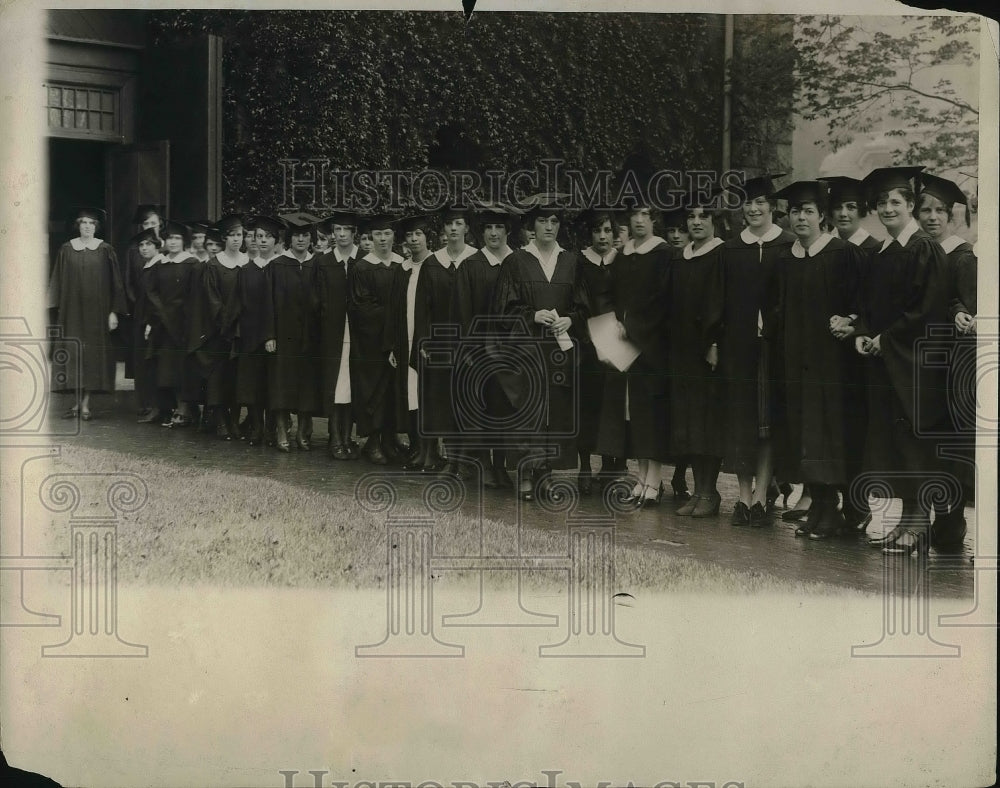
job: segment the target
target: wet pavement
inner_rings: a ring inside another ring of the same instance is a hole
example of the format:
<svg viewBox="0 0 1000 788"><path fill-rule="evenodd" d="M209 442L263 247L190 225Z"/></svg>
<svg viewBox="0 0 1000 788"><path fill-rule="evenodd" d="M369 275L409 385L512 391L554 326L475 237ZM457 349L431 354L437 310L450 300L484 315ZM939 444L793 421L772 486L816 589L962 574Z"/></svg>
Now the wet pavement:
<svg viewBox="0 0 1000 788"><path fill-rule="evenodd" d="M795 524L779 521L762 528L735 528L729 524L729 515L737 497L736 478L723 473L718 484L723 500L719 516L697 520L676 515L670 493L668 466L664 483L667 491L660 507L617 515L615 536L619 543L710 563L731 570L754 571L791 581L817 581L876 593L883 589L886 561L915 560L886 557L859 538L842 538L818 541L794 537ZM374 472L392 473L399 503L406 504L412 491L412 503L420 507L427 476L402 476L397 468L374 466L363 460L345 462L332 460L326 453L326 420L314 419L313 451L303 452L294 448L287 455L266 447L252 447L243 442L227 442L191 428L179 429L136 423L131 393L119 392L114 396L95 397L92 407L95 419L80 424L79 435L60 439L63 444L116 451L184 466L210 468L253 477L264 477L318 491L353 498L357 481ZM537 503L519 503L512 491L476 490L477 482L473 481L461 509L474 523L480 515L514 525L521 516L526 527L521 554L531 554L528 547L532 530L548 532L566 528L568 514L574 520L599 517L608 511L599 496L585 497L551 512ZM944 597L972 597L975 573L970 559L974 553L975 509L965 510L970 530L962 555L941 555L932 550L928 562L932 594ZM50 412L59 416L70 402L53 395ZM888 511L887 521L890 526L898 514L898 506ZM870 532L882 530L877 519ZM798 492L792 494L789 504L794 504Z"/></svg>

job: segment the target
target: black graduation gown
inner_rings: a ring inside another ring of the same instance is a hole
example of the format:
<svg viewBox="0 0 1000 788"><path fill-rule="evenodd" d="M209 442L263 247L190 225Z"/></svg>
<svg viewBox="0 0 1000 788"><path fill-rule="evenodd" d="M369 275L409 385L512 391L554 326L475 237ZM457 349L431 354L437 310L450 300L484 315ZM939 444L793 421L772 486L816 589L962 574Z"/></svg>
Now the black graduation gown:
<svg viewBox="0 0 1000 788"><path fill-rule="evenodd" d="M274 315L274 303L270 278L270 263L262 267L252 260L238 269L235 304L237 310L236 363L236 402L241 405L264 407L268 406L268 354L265 348L266 341L275 338Z"/></svg>
<svg viewBox="0 0 1000 788"><path fill-rule="evenodd" d="M154 406L156 397L156 364L149 350L149 342L145 339L144 332L150 313L147 291L153 274L153 269L159 262L154 262L136 275L137 281L133 287L136 298L131 307L132 312L131 319L133 360L132 371L137 404L141 408Z"/></svg>
<svg viewBox="0 0 1000 788"><path fill-rule="evenodd" d="M201 265L198 278L192 289L188 351L192 354L197 365L197 371L206 383L206 403L209 407L236 405L236 364L233 355L233 342L237 327L237 310L232 306L237 297L237 283L240 266L228 267L222 264L216 255Z"/></svg>
<svg viewBox="0 0 1000 788"><path fill-rule="evenodd" d="M416 332L421 310L419 299L414 302L414 339L411 352L411 345L409 340L407 318L407 291L414 276L422 277L426 271L426 265L431 258L429 256L416 267L406 263L393 266L393 275L390 287L389 300L383 343L385 348L392 351L396 362L392 377L390 394L395 421L399 425L409 425L409 370L413 368L419 372L419 366L416 362L417 347L416 340Z"/></svg>
<svg viewBox="0 0 1000 788"><path fill-rule="evenodd" d="M187 347L187 328L190 317L192 287L203 265L195 258L183 252L175 261L165 257L152 267L147 289L148 319L151 330L149 346L156 361L156 385L161 388L174 389L182 401L196 395L197 385L187 373L185 362Z"/></svg>
<svg viewBox="0 0 1000 788"><path fill-rule="evenodd" d="M322 403L321 412L329 416L333 413L337 386L344 349L345 328L347 317L348 291L348 267L350 259L340 262L332 250L331 251L315 259L316 285L319 311L318 315L320 341L319 345L322 392Z"/></svg>
<svg viewBox="0 0 1000 788"><path fill-rule="evenodd" d="M669 383L668 372L670 279L675 251L662 240L647 252L621 253L612 266L608 293L617 318L625 326L627 339L638 347L642 353L625 372L608 371L596 446L601 453L621 457L669 461ZM626 395L629 418L626 422Z"/></svg>
<svg viewBox="0 0 1000 788"><path fill-rule="evenodd" d="M872 256L863 267L856 312L859 316L856 326L858 336L880 337L882 356L865 358L869 418L864 463L866 470L883 474L894 489L896 497L915 498L923 481L941 467L935 455L937 442L933 434L940 431L947 420L946 388L947 367L921 358L922 350L932 346L940 353L940 342L928 343L925 337L928 325L947 324L949 299L947 261L943 249L918 228L902 247L896 239L884 250ZM910 475L893 475L901 471Z"/></svg>
<svg viewBox="0 0 1000 788"><path fill-rule="evenodd" d="M598 359L588 333L580 345L580 415L579 448L581 452L592 452L596 446L607 374L610 368ZM590 259L584 254L580 255L581 274L584 278L589 299L588 310L591 316L596 316L613 310L609 292L612 268L620 255L613 249L605 258L603 265Z"/></svg>
<svg viewBox="0 0 1000 788"><path fill-rule="evenodd" d="M457 348L457 338L441 339L439 331L454 325L452 318L453 289L458 268L440 263L438 255L448 255L443 248L425 259L416 289L416 303L413 347L416 351L424 341L433 339L435 345L446 344ZM418 370L419 404L422 425L429 433L445 436L454 435L458 428L456 409L464 407L462 393L453 394L453 366L445 364L420 364L420 354L414 351L409 360L410 366ZM459 268L465 264L464 260L458 263Z"/></svg>
<svg viewBox="0 0 1000 788"><path fill-rule="evenodd" d="M514 252L506 254L497 266L492 264L481 249L465 260L456 272L452 298L451 318L458 326L462 351L459 360L470 366L492 365L497 356L497 345L503 336L503 322L496 319L493 312L496 288L503 264ZM485 410L484 418L471 419L463 427L463 432L476 440L487 440L497 447L507 443L502 421L511 415L511 408L497 374L488 374L482 382L482 404Z"/></svg>
<svg viewBox="0 0 1000 788"><path fill-rule="evenodd" d="M572 251L559 251L551 281L547 279L539 261L529 251L515 250L503 263L496 285L494 310L497 314L521 319L497 349L514 367L499 379L513 412L508 435L524 449L542 446L556 447L558 454L547 462L553 468L576 468L576 436L578 431L577 374L577 349L562 351L548 329L534 321L535 312L542 309L555 309L559 315L571 317L570 337L578 343L585 335L589 300L577 257Z"/></svg>
<svg viewBox="0 0 1000 788"><path fill-rule="evenodd" d="M780 370L780 345L774 336L774 321L778 295L776 262L794 241L796 237L783 229L775 238L762 244L744 241L741 234L726 242L723 253L725 290L722 333L719 345L719 366L724 383L723 410L719 420L725 420L724 445L724 462L730 472L748 474L755 472L759 439L770 437L773 424L780 409L780 380L775 379L775 370ZM758 314L764 317L762 335L758 336Z"/></svg>
<svg viewBox="0 0 1000 788"><path fill-rule="evenodd" d="M146 401L144 396L150 387L147 381L143 381L144 371L148 379L148 364L145 358L144 326L138 314L141 308L140 302L144 300L143 273L147 261L140 256L137 245L133 244L128 247L121 259L125 261L122 270L122 276L128 311L128 317L120 321L120 329L124 329L123 338L127 340L127 353L125 365L125 377L134 379L137 399L141 405L148 405L152 400Z"/></svg>
<svg viewBox="0 0 1000 788"><path fill-rule="evenodd" d="M853 473L851 436L859 433L864 426L855 422L858 409L851 396L858 388L852 377L857 371L853 337L840 341L830 333L829 320L832 315L846 316L852 311L865 254L861 248L838 238L832 238L814 255L796 256L802 245L793 245L780 262L781 270L777 328L783 340L785 399L786 410L777 431L776 462L783 470L785 480L843 486L849 482Z"/></svg>
<svg viewBox="0 0 1000 788"><path fill-rule="evenodd" d="M389 313L389 301L394 277L401 261L395 260L388 265L378 262L373 254L369 254L354 262L348 273L348 306L352 335L352 350L350 364L352 387L352 402L358 435L363 437L375 430L394 428L391 405L393 370L388 360L388 350L386 346L386 323Z"/></svg>
<svg viewBox="0 0 1000 788"><path fill-rule="evenodd" d="M692 455L722 457L720 418L722 387L718 367L713 371L705 360L711 345L720 341L724 302L723 245L721 240L715 247L699 255L689 252L690 246L674 258L671 266L669 348L671 453L676 458Z"/></svg>
<svg viewBox="0 0 1000 788"><path fill-rule="evenodd" d="M975 334L961 335L956 332L955 346L952 358L949 408L957 442L963 446L955 452L963 458L954 463L954 471L965 486L970 498L975 484L975 456L977 343ZM947 254L952 285L951 290L950 313L952 320L960 311L976 317L977 312L977 260L971 244L964 242Z"/></svg>
<svg viewBox="0 0 1000 788"><path fill-rule="evenodd" d="M317 314L318 302L314 285L315 257L300 261L289 252L275 258L269 263L276 349L274 353L268 355L268 405L270 409L294 411L303 415L318 413L320 409L320 376L317 362L319 353Z"/></svg>
<svg viewBox="0 0 1000 788"><path fill-rule="evenodd" d="M53 351L69 350L62 345L73 345L80 353L70 352L70 364L53 366L65 372L65 378L53 378L52 386L53 391L73 391L80 388L90 391L112 391L114 387L114 356L111 350L108 326L109 313L124 314L127 308L116 253L110 245L102 241L95 249L74 249L69 241L60 247L52 272L49 285L49 307L57 309L57 321L67 342L54 342ZM78 357L80 375L74 362Z"/></svg>

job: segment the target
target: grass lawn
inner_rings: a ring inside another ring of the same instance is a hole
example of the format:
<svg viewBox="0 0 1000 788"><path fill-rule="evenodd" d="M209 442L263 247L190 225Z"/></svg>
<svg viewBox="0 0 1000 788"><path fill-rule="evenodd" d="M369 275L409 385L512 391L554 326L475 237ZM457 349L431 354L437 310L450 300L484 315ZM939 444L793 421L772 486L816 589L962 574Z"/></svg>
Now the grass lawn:
<svg viewBox="0 0 1000 788"><path fill-rule="evenodd" d="M53 460L53 472L98 474L117 472L137 474L149 487L149 503L136 513L123 516L118 527L119 580L134 584L319 587L363 588L384 587L387 563L385 515L367 512L354 502L353 491L315 491L267 479L177 465L117 452L66 446L60 459ZM674 557L663 551L617 544L615 565L616 585L623 590L641 589L730 594L829 594L865 596L862 592L822 583L784 580L756 571L736 571L692 559ZM435 554L479 555L481 544L511 544L516 538L516 525L485 519L482 536L473 519L459 512L439 515L434 525ZM566 530L548 527L528 528L532 554L566 555ZM46 539L56 551L66 550L65 518L51 518ZM555 571L522 572L522 580L530 585L562 584ZM443 579L452 580L480 573L449 569ZM94 484L107 484L98 475Z"/></svg>

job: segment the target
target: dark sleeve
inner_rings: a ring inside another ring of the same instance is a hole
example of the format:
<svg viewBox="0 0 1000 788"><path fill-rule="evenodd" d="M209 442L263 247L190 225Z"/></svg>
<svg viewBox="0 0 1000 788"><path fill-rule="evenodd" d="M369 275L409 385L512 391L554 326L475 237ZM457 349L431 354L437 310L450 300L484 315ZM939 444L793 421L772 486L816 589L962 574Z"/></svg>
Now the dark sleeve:
<svg viewBox="0 0 1000 788"><path fill-rule="evenodd" d="M261 321L261 335L265 341L276 340L276 325L273 292L273 273L271 264L268 264L264 270L265 278L265 286L261 289L262 295L260 307L261 309L260 317Z"/></svg>
<svg viewBox="0 0 1000 788"><path fill-rule="evenodd" d="M572 321L572 333L578 340L589 341L587 322L590 316L589 306L591 298L587 278L584 274L583 266L574 253L574 264L575 268L572 297L572 305L568 314Z"/></svg>
<svg viewBox="0 0 1000 788"><path fill-rule="evenodd" d="M880 333L882 345L887 338L903 345L909 345L924 333L924 328L927 323L943 316L939 307L941 303L947 304L947 260L943 250L937 243L925 238L920 240L912 247L907 293L903 303L903 313Z"/></svg>
<svg viewBox="0 0 1000 788"><path fill-rule="evenodd" d="M54 309L58 309L61 304L64 273L64 270L67 263L68 251L70 247L65 243L58 251L57 256L50 279L48 291L48 307Z"/></svg>
<svg viewBox="0 0 1000 788"><path fill-rule="evenodd" d="M136 246L129 246L126 250L124 272L124 287L127 300L133 312L140 298L141 288L140 282L145 261L141 260Z"/></svg>
<svg viewBox="0 0 1000 788"><path fill-rule="evenodd" d="M531 331L534 319L535 308L526 298L523 285L518 275L519 269L517 258L513 256L503 263L498 277L494 299L494 313L512 317L519 317L524 320L528 330Z"/></svg>
<svg viewBox="0 0 1000 788"><path fill-rule="evenodd" d="M382 325L381 348L386 353L397 350L397 332L401 327L405 332L406 320L406 289L408 281L407 272L399 265L393 272L389 294L388 303L384 311L385 318ZM397 358L397 363L403 363L406 358ZM417 334L415 329L414 336L414 343L416 343ZM424 277L418 283L418 293L420 284ZM397 352L397 356L402 354Z"/></svg>
<svg viewBox="0 0 1000 788"><path fill-rule="evenodd" d="M953 318L962 311L974 317L977 313L977 259L973 251L969 250L958 254L953 272L954 278L954 286L951 294L950 313Z"/></svg>
<svg viewBox="0 0 1000 788"><path fill-rule="evenodd" d="M473 316L472 311L473 289L473 280L472 267L467 260L456 272L451 302L450 313L452 322L457 323L463 336L468 335Z"/></svg>
<svg viewBox="0 0 1000 788"><path fill-rule="evenodd" d="M780 308L781 289L783 286L784 274L787 264L787 258L791 256L790 247L786 247L781 250L765 275L766 279L763 284L760 313L761 311L762 325L761 334L762 338L773 339L779 335L781 323Z"/></svg>
<svg viewBox="0 0 1000 788"><path fill-rule="evenodd" d="M724 279L723 246L719 245L711 254L711 260L706 262L707 268L704 283L704 290L701 295L702 305L701 326L703 349L707 352L712 344L718 344L721 338L724 307Z"/></svg>
<svg viewBox="0 0 1000 788"><path fill-rule="evenodd" d="M117 255L113 247L109 244L104 244L108 258L110 268L111 280L111 311L120 315L128 314L128 306Z"/></svg>

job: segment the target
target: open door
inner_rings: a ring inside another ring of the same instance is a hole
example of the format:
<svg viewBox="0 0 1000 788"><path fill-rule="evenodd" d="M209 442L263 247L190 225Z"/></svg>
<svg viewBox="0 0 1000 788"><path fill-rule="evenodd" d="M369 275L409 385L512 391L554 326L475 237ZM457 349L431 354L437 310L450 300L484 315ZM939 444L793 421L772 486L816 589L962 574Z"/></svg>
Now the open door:
<svg viewBox="0 0 1000 788"><path fill-rule="evenodd" d="M111 237L106 239L113 245L120 257L120 263L124 264L124 254L130 238L137 230L132 221L136 206L145 203L166 205L166 213L170 216L170 144L167 140L156 141L111 147L107 155L106 197L105 202L109 215L109 222L112 229Z"/></svg>

